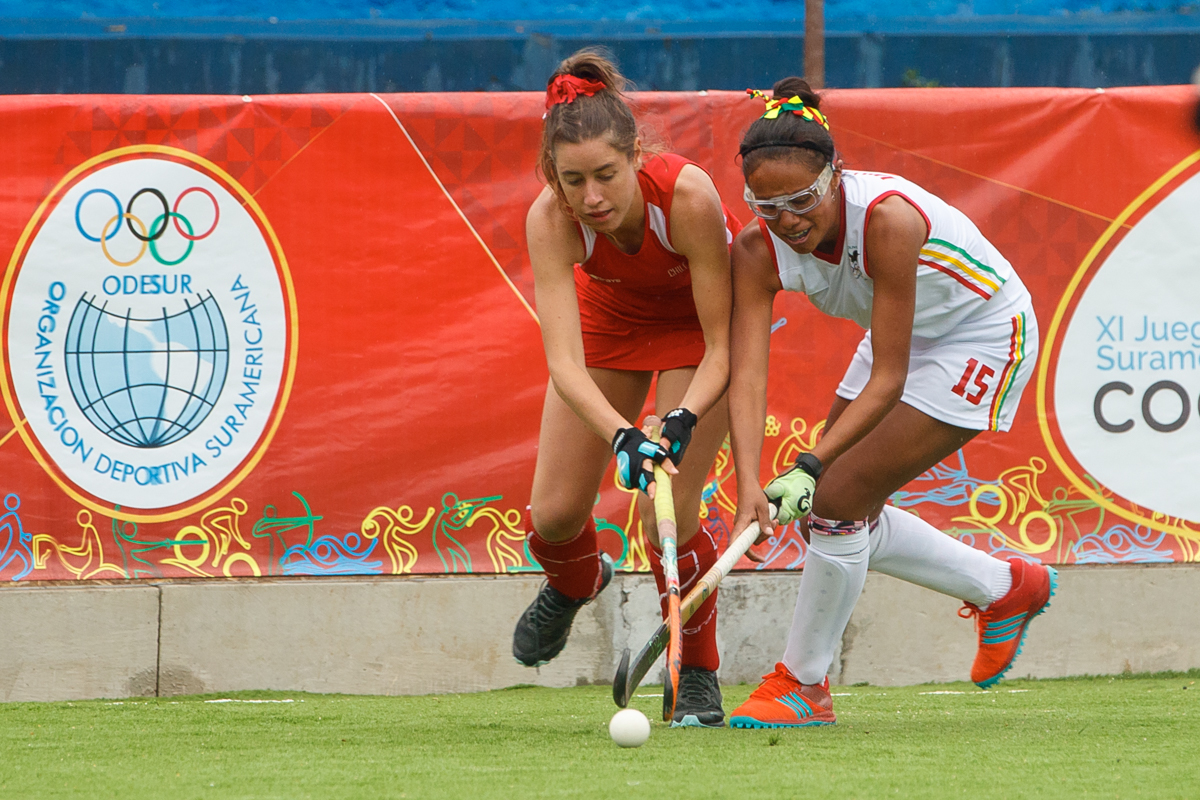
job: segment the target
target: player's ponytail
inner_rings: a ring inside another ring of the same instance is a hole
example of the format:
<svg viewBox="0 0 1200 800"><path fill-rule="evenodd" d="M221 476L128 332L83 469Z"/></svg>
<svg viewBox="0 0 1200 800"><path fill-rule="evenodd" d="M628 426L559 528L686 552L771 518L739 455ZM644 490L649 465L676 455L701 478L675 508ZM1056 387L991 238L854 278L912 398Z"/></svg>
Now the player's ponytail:
<svg viewBox="0 0 1200 800"><path fill-rule="evenodd" d="M563 196L554 159L554 147L561 143L579 143L605 136L613 148L630 158L634 156L638 135L638 126L623 94L628 82L603 50L596 48L585 48L564 59L547 82L546 112L538 166L548 184L562 200Z"/></svg>
<svg viewBox="0 0 1200 800"><path fill-rule="evenodd" d="M794 159L803 161L818 170L835 159L836 149L825 118L820 109L821 97L800 77L787 77L775 83L770 99L760 92L750 92L768 103L766 113L752 124L743 136L739 151L744 176L748 177L765 161L780 159Z"/></svg>

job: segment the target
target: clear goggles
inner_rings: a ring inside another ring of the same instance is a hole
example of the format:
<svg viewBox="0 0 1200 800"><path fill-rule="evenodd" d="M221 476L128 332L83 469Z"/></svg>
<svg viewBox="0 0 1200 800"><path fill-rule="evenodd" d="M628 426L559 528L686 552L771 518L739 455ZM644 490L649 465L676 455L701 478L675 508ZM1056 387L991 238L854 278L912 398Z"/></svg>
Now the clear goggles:
<svg viewBox="0 0 1200 800"><path fill-rule="evenodd" d="M756 216L766 219L777 219L785 209L796 215L805 214L818 206L824 198L833 179L834 169L831 163L827 163L812 185L794 194L762 199L757 199L747 185L744 190L744 198Z"/></svg>

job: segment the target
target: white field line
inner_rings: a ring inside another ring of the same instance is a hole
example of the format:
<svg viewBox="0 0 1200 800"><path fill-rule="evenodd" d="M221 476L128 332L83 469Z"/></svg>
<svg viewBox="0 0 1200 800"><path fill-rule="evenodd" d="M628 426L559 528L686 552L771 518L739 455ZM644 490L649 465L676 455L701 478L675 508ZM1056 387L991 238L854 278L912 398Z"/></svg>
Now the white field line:
<svg viewBox="0 0 1200 800"><path fill-rule="evenodd" d="M996 693L996 690L982 690L978 692L973 692L946 690L940 691L919 692L919 695L955 695ZM1010 694L1017 693L1023 693L1031 691L1027 689L1011 689L1003 691Z"/></svg>
<svg viewBox="0 0 1200 800"><path fill-rule="evenodd" d="M282 699L278 700L270 699L215 699L203 701L208 704L227 703L243 703L254 704L277 703L292 703L296 701L289 699Z"/></svg>
<svg viewBox="0 0 1200 800"><path fill-rule="evenodd" d="M208 704L238 703L255 704L287 703L302 702L306 702L304 700L282 699L243 699L224 698L202 701ZM104 705L114 706L129 705L149 705L153 701L113 701L104 703ZM181 704L180 701L170 701L170 704Z"/></svg>

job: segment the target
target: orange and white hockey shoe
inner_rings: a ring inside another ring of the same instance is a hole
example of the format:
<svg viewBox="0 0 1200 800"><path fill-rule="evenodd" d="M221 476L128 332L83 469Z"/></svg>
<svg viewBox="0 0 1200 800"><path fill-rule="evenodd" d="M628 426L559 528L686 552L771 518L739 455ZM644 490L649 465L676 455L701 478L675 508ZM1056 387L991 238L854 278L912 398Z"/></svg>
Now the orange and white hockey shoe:
<svg viewBox="0 0 1200 800"><path fill-rule="evenodd" d="M997 683L1010 668L1021 650L1026 631L1031 620L1048 608L1057 588L1057 572L1052 567L1031 563L1019 558L1010 558L1009 563L1012 576L1012 586L1007 594L983 610L970 603L965 603L959 614L963 618L975 618L978 637L978 648L971 672L971 680L981 688L988 688Z"/></svg>
<svg viewBox="0 0 1200 800"><path fill-rule="evenodd" d="M751 695L749 699L734 711L730 719L730 726L736 728L767 728L816 726L834 724L836 719L832 706L828 677L820 684L803 685L794 677L783 663L777 663L773 673L763 676L763 682Z"/></svg>

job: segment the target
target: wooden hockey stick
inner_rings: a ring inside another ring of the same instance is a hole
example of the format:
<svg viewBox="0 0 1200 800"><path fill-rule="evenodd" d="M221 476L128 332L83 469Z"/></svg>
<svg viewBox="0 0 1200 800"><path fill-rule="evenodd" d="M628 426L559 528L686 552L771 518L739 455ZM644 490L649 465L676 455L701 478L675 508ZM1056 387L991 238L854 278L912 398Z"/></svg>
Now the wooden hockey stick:
<svg viewBox="0 0 1200 800"><path fill-rule="evenodd" d="M671 477L661 465L655 464L654 471L656 485L654 503L661 558L668 600L667 625L667 674L664 685L663 720L670 723L674 715L681 666L682 632L681 606L676 542L677 532ZM658 433L656 429L651 440L658 441Z"/></svg>
<svg viewBox="0 0 1200 800"><path fill-rule="evenodd" d="M680 604L680 614L681 626L688 621L695 612L712 594L723 579L753 544L760 534L758 522L753 522L733 541L719 559L698 582ZM664 622L632 661L629 647L624 650L614 678L613 687L614 702L620 707L626 707L632 695L653 664L669 645L670 631L667 621ZM773 504L769 509L773 518L778 512ZM664 683L664 700L667 691Z"/></svg>

